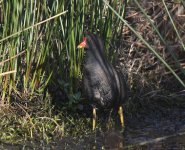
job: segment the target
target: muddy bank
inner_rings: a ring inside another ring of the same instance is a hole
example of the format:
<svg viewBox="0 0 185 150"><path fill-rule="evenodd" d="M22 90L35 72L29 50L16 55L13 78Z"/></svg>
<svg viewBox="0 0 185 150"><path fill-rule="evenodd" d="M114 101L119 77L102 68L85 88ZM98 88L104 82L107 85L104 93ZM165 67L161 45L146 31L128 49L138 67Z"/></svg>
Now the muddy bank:
<svg viewBox="0 0 185 150"><path fill-rule="evenodd" d="M1 143L1 148L28 149L76 149L103 149L101 148L108 149L181 149L185 148L185 110L182 108L171 108L169 109L165 108L161 109L159 108L157 109L149 109L148 111L144 111L138 112L138 115L134 116L128 116L126 119L126 126L125 131L126 132L122 133L113 129L105 132L101 131L97 131L97 132L90 135L79 136L75 137L66 137L61 140L57 142L53 142L49 144L45 144L42 142L26 142L22 145L15 145L5 144Z"/></svg>

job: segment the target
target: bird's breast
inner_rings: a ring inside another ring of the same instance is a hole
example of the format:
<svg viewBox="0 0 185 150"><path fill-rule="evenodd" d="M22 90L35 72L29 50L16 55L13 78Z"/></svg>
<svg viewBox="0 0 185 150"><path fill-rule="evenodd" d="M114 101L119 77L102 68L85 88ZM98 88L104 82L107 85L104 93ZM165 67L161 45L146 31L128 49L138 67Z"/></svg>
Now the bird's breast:
<svg viewBox="0 0 185 150"><path fill-rule="evenodd" d="M112 72L108 72L108 69L102 64L95 62L91 63L89 63L84 65L83 72L83 82L84 90L88 98L93 100L96 103L104 107L108 107L112 105L114 103L113 101L115 97L116 91L117 90L115 86L116 81L115 80L111 73Z"/></svg>

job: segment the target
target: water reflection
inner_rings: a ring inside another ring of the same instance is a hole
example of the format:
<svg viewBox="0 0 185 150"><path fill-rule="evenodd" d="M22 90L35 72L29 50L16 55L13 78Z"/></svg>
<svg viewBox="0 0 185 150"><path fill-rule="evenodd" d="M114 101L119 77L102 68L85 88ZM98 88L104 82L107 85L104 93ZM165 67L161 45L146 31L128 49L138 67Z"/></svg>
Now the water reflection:
<svg viewBox="0 0 185 150"><path fill-rule="evenodd" d="M81 150L86 149L84 150L90 149L99 150L103 149L108 150L123 150L121 149L128 150L139 150L144 149L148 150L165 149L185 149L185 132L183 132L167 136L155 138L156 139L146 140L141 141L143 142L139 142L131 143L133 142L128 142L128 139L124 139L128 136L124 135L118 131L109 131L105 133L99 133L99 135L92 135L92 136L80 139L76 138L66 138L56 143L52 143L48 145L41 144L37 143L31 143L23 145L19 145L3 144L1 143L0 149L8 149L21 150L19 149L26 150L36 149L43 150L59 150L63 149L70 150L74 149L75 150Z"/></svg>

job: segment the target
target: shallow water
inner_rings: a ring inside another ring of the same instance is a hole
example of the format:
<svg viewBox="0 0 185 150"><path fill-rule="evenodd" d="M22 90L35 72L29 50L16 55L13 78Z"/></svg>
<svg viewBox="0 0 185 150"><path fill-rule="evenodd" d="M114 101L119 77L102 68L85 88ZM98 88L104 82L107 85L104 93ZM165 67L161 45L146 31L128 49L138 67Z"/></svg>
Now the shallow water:
<svg viewBox="0 0 185 150"><path fill-rule="evenodd" d="M138 112L139 115L132 117L126 117L126 126L125 131L126 132L122 133L113 129L106 132L97 132L96 134L88 135L82 138L76 137L67 137L58 142L54 142L48 145L45 145L41 143L31 143L23 145L15 145L5 144L1 143L0 149L30 149L41 149L45 150L56 149L56 150L61 149L73 149L77 150L86 149L135 149L147 149L151 150L162 149L185 149L185 109L174 108L172 109L160 109L154 110L150 109L146 111Z"/></svg>

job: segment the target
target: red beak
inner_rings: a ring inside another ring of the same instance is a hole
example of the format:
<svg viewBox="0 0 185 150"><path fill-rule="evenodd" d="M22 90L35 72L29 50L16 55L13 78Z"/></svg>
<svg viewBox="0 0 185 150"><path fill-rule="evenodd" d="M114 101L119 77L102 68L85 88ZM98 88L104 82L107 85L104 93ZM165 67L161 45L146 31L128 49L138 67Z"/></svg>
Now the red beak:
<svg viewBox="0 0 185 150"><path fill-rule="evenodd" d="M87 38L85 37L84 37L82 42L77 46L77 48L81 48L79 49L86 47L87 42Z"/></svg>

